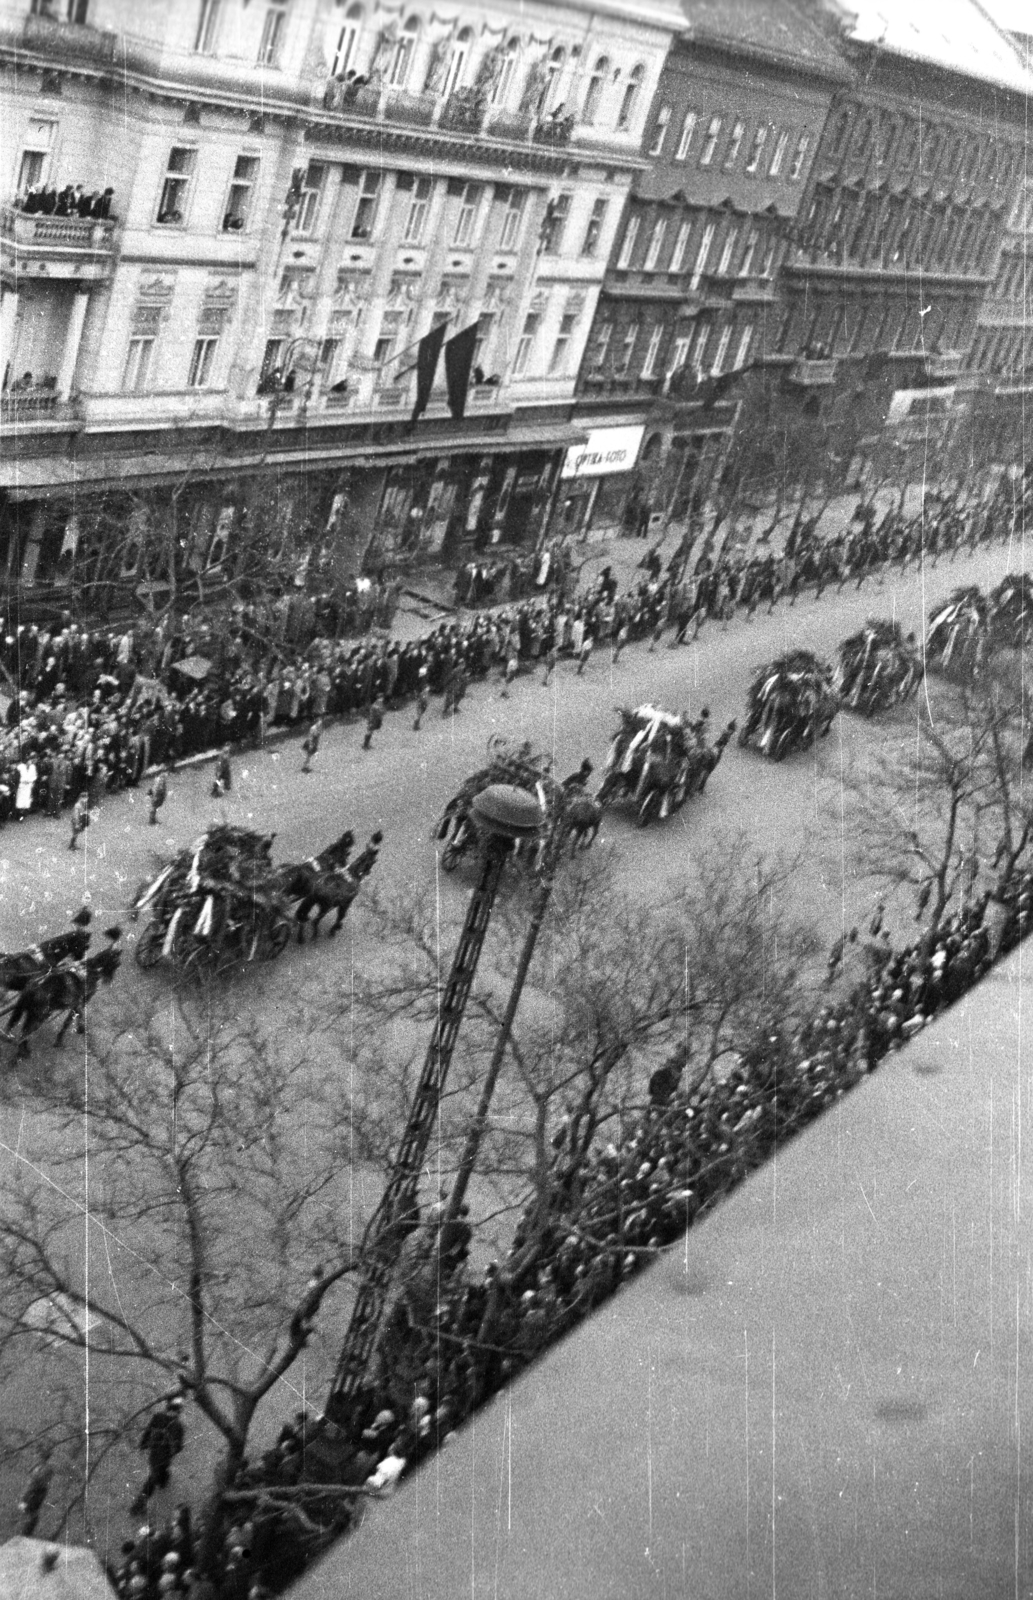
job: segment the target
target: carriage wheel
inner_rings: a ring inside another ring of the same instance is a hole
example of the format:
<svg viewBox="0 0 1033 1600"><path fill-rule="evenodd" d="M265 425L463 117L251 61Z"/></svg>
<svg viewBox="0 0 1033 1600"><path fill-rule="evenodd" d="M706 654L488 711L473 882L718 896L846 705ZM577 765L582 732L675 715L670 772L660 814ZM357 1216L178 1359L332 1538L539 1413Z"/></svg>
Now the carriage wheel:
<svg viewBox="0 0 1033 1600"><path fill-rule="evenodd" d="M273 959L282 953L290 942L291 932L291 926L286 920L280 919L274 923L269 936L269 958Z"/></svg>
<svg viewBox="0 0 1033 1600"><path fill-rule="evenodd" d="M653 818L659 813L660 805L660 797L658 791L652 789L644 797L638 809L636 821L640 828L646 827Z"/></svg>
<svg viewBox="0 0 1033 1600"><path fill-rule="evenodd" d="M161 959L165 933L158 923L150 922L136 943L135 960L142 969L148 970L156 966Z"/></svg>

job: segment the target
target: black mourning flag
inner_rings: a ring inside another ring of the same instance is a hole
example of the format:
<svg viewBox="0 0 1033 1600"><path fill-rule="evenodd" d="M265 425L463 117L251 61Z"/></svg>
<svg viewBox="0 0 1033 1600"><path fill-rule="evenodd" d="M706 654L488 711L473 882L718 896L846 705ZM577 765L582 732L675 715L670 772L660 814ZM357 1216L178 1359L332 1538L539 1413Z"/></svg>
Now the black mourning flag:
<svg viewBox="0 0 1033 1600"><path fill-rule="evenodd" d="M428 332L419 342L416 365L417 377L416 396L411 421L413 426L426 409L434 382L437 366L447 327L447 323L443 323Z"/></svg>
<svg viewBox="0 0 1033 1600"><path fill-rule="evenodd" d="M448 405L453 418L460 421L465 415L466 403L477 340L478 322L474 321L445 344L445 365Z"/></svg>

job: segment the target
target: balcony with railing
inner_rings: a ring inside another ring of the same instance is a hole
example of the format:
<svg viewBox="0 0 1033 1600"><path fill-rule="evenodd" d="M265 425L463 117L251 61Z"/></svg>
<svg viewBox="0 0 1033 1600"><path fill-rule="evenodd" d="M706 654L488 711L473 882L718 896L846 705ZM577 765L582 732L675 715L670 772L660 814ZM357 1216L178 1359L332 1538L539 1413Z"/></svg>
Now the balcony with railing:
<svg viewBox="0 0 1033 1600"><path fill-rule="evenodd" d="M487 100L483 93L472 87L462 87L454 90L442 103L438 124L443 129L472 133L479 133L483 129L487 114Z"/></svg>
<svg viewBox="0 0 1033 1600"><path fill-rule="evenodd" d="M16 266L20 272L31 271L31 262L36 261L45 269L39 276L90 281L106 278L112 269L117 225L116 219L52 214L26 211L10 203L0 205L0 250L5 265Z"/></svg>
<svg viewBox="0 0 1033 1600"><path fill-rule="evenodd" d="M60 400L56 391L56 385L19 390L6 390L0 397L0 424L5 426L62 422L74 420L79 416L78 408L74 403Z"/></svg>

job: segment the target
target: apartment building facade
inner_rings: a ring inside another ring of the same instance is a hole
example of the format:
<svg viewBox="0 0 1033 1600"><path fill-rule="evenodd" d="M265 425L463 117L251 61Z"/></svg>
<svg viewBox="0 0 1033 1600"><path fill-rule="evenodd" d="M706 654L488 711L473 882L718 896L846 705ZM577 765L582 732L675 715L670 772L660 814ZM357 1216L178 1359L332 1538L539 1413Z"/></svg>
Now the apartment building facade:
<svg viewBox="0 0 1033 1600"><path fill-rule="evenodd" d="M3 451L0 562L10 594L86 585L101 566L110 577L114 528L120 585L160 593L170 558L214 574L263 526L288 532L340 572L399 551L534 535L549 510L566 450L586 437L571 415L575 380L625 195L640 164L643 129L677 18L670 0L424 6L339 0L206 0L171 7L152 0L9 0L0 6L0 98L8 171L0 221ZM474 340L469 389L457 400L439 379L413 422L420 344L436 328Z"/></svg>

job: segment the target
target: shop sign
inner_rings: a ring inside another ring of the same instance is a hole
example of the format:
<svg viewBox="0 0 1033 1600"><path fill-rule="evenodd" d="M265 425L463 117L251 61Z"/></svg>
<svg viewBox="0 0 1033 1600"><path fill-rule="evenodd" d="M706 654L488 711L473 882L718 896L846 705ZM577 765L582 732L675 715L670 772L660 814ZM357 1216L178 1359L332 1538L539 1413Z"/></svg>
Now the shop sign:
<svg viewBox="0 0 1033 1600"><path fill-rule="evenodd" d="M569 447L561 473L562 479L597 477L629 471L634 467L645 430L644 424L637 426L591 430L586 444Z"/></svg>

